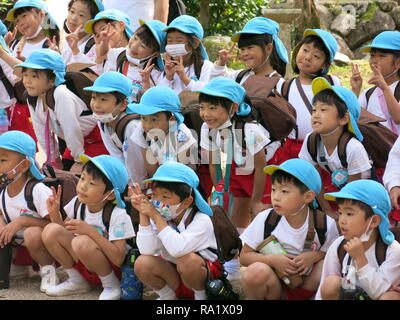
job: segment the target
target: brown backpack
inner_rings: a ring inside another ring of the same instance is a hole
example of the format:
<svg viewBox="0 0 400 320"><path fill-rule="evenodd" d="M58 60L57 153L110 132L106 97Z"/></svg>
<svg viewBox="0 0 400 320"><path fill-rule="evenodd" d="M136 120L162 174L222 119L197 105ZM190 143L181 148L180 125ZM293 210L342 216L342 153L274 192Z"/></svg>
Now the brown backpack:
<svg viewBox="0 0 400 320"><path fill-rule="evenodd" d="M388 158L389 153L398 136L379 122L387 121L361 108L360 117L357 124L364 138L362 142L368 154L372 160L374 168L385 168ZM347 144L353 136L350 132L344 131L339 140L338 147L338 155L343 168L347 168L348 167L346 149ZM307 148L309 153L314 161L317 162L318 145L321 140L319 134L313 133L308 137ZM323 159L320 160L324 163Z"/></svg>
<svg viewBox="0 0 400 320"><path fill-rule="evenodd" d="M212 221L214 228L214 233L216 238L217 246L217 250L208 247L208 249L216 254L221 263L228 261L238 256L242 247L242 243L238 232L236 228L231 221L225 210L222 206L217 206L215 205L211 207L214 215L210 217ZM193 209L192 211L186 219L185 224L186 228L193 220L196 213Z"/></svg>
<svg viewBox="0 0 400 320"><path fill-rule="evenodd" d="M136 114L125 114L124 116L119 119L115 127L115 132L121 143L125 142L125 130L127 126L131 121L140 119L140 115ZM101 131L102 129L104 133L104 128L105 124L104 123L100 123Z"/></svg>

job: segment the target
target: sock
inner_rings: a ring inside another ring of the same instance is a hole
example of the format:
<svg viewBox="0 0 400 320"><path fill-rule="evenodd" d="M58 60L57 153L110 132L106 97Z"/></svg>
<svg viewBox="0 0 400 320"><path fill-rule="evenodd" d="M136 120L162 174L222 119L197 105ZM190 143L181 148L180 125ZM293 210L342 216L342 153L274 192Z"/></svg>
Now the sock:
<svg viewBox="0 0 400 320"><path fill-rule="evenodd" d="M177 299L175 291L166 284L164 287L159 290L154 290L159 296L159 300L175 300Z"/></svg>
<svg viewBox="0 0 400 320"><path fill-rule="evenodd" d="M194 293L195 296L195 300L207 300L206 292L205 289L201 290L196 290L192 289Z"/></svg>
<svg viewBox="0 0 400 320"><path fill-rule="evenodd" d="M119 281L114 272L115 271L111 271L111 273L105 276L99 276L100 279L102 283L103 288L112 288L116 286L119 286Z"/></svg>
<svg viewBox="0 0 400 320"><path fill-rule="evenodd" d="M230 274L237 272L239 269L240 271L240 263L239 258L236 258L224 263L224 268L227 273Z"/></svg>
<svg viewBox="0 0 400 320"><path fill-rule="evenodd" d="M69 268L71 269L65 269L65 270L69 277L68 279L70 282L77 283L81 283L87 280L79 273L79 271L74 268Z"/></svg>

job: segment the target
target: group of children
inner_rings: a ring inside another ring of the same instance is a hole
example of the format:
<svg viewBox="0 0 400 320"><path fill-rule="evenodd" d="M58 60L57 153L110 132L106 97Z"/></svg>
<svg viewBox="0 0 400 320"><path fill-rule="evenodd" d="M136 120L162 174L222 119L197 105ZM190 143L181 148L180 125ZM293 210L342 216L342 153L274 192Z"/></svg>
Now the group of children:
<svg viewBox="0 0 400 320"><path fill-rule="evenodd" d="M62 30L58 29L42 0L18 0L7 15L7 20L14 23L14 33L3 31L0 43L0 108L6 109L9 120L9 131L0 136L0 210L0 289L8 287L12 248L22 241L41 277L40 290L51 296L62 296L88 292L92 285L101 285L103 290L99 298L105 300L120 299L121 264L132 244L126 242L133 237L141 254L133 266L136 276L163 299L207 299L206 281L226 276L228 280L240 279L247 299L400 299L400 246L390 228L400 219L391 208L399 210L400 184L397 180L400 148L399 139L393 146L385 168L377 168L363 144L363 135L357 124L364 109L381 118L381 123L395 134L399 134L400 108L397 88L400 78L400 31L384 31L362 50L369 53L373 77L367 82L375 87L360 93L363 79L354 64L350 90L342 86L338 77L328 75L339 45L331 33L318 29L307 29L291 54L290 64L297 77L284 80L289 55L278 36L279 24L262 16L251 19L231 39L239 49L238 56L247 68L233 72L226 67L234 48L219 51L219 60L212 64L202 43L203 27L194 17L182 15L167 25L159 21L140 21L140 27L132 31L129 17L115 9L105 10L100 0L70 0L68 14ZM269 128L263 125L242 84L253 76L276 80L275 91L296 109L296 126L284 140L274 139ZM226 262L220 260L212 218L212 194L224 184L228 184L229 212L243 244L240 254ZM68 203L62 204L62 187L49 187L40 181L44 178L35 159L38 141L46 156L46 161L54 167L79 175L75 197ZM182 96L188 93L196 100L202 125L198 133L186 120ZM280 254L266 254L260 247L270 235L284 247ZM133 224L126 206L132 206L139 216L138 227ZM78 82L75 73L94 76L94 82ZM61 265L69 278L60 284L56 270ZM338 148L344 136L349 136L343 157ZM291 288L289 278L300 275L301 284ZM37 181L28 200L26 187L32 180Z"/></svg>

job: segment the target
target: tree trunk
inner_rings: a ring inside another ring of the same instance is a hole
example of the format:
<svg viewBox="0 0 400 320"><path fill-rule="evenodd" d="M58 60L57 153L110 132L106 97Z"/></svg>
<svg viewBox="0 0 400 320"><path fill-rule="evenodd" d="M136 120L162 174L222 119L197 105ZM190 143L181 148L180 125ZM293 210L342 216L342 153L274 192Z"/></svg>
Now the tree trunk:
<svg viewBox="0 0 400 320"><path fill-rule="evenodd" d="M208 0L200 0L200 6L199 17L199 21L205 30L208 29L210 20L210 1Z"/></svg>

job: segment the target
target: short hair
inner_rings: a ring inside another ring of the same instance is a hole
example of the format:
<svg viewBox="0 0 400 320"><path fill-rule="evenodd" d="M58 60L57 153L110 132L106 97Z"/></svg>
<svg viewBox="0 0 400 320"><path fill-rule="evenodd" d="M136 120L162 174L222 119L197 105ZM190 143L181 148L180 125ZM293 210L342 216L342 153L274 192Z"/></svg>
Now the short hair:
<svg viewBox="0 0 400 320"><path fill-rule="evenodd" d="M271 176L271 180L272 184L277 183L287 183L287 182L291 183L296 187L298 188L302 195L303 194L310 190L307 186L294 176L282 170L277 169Z"/></svg>
<svg viewBox="0 0 400 320"><path fill-rule="evenodd" d="M99 9L93 0L71 0L68 4L68 11L71 10L72 6L75 2L82 2L86 4L87 5L92 19L99 13Z"/></svg>
<svg viewBox="0 0 400 320"><path fill-rule="evenodd" d="M116 98L116 104L118 104L122 102L126 99L128 99L128 97L124 94L118 91L111 91L113 92L108 92Z"/></svg>
<svg viewBox="0 0 400 320"><path fill-rule="evenodd" d="M181 202L190 196L194 197L195 199L194 190L188 184L181 182L173 182L157 181L153 181L152 188L153 189L158 188L162 188L167 190L177 195L180 199ZM205 198L205 194L203 189L201 185L200 184L197 188L197 189L202 197ZM194 206L194 201L193 204Z"/></svg>
<svg viewBox="0 0 400 320"><path fill-rule="evenodd" d="M160 50L160 46L150 29L149 29L147 25L142 25L135 31L135 35L140 38L140 39L145 45L153 50L153 52L159 52Z"/></svg>
<svg viewBox="0 0 400 320"><path fill-rule="evenodd" d="M55 81L56 79L56 75L53 70L47 69L32 69L36 74L43 73L44 73L48 80L51 81ZM22 67L22 73L24 73L28 68L26 67Z"/></svg>
<svg viewBox="0 0 400 320"><path fill-rule="evenodd" d="M336 106L339 116L340 119L343 118L348 111L348 109L346 105L333 91L329 89L325 89L316 94L313 98L312 103L313 105L317 103L318 102L326 103L327 104Z"/></svg>
<svg viewBox="0 0 400 320"><path fill-rule="evenodd" d="M395 59L400 58L400 50L380 49L382 48L371 48L371 52L369 53L376 53L378 52L386 54L392 54L393 56L393 63ZM397 74L400 78L400 68L397 73Z"/></svg>
<svg viewBox="0 0 400 320"><path fill-rule="evenodd" d="M353 205L357 206L360 209L365 213L365 219L367 219L371 217L375 214L370 206L363 202L358 200L342 198L336 198L336 203L339 205L341 205L348 201L349 202Z"/></svg>
<svg viewBox="0 0 400 320"><path fill-rule="evenodd" d="M105 185L105 189L104 193L105 192L115 189L114 188L111 182L104 174L101 170L97 168L93 162L89 161L83 166L82 173L84 170L87 174L92 176L94 180L95 179L101 179L102 181Z"/></svg>

